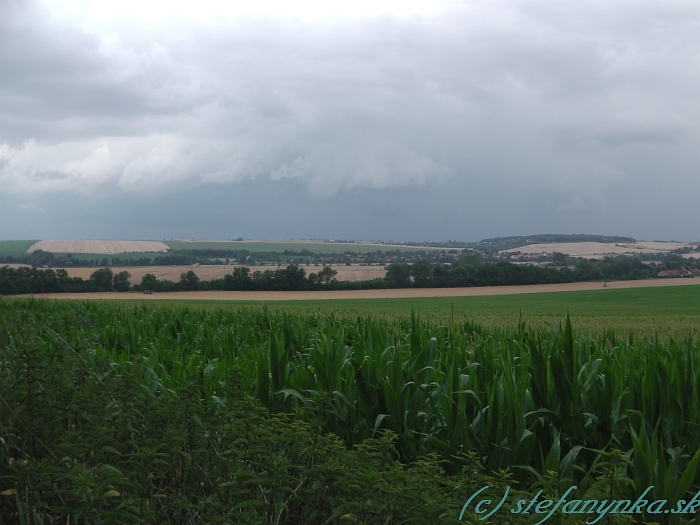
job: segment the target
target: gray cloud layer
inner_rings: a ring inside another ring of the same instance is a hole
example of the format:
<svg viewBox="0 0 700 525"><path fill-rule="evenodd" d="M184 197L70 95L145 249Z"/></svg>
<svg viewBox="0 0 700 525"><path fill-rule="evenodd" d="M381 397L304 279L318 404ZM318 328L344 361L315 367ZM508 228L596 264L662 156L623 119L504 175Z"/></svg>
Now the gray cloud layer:
<svg viewBox="0 0 700 525"><path fill-rule="evenodd" d="M694 207L699 191L700 6L695 2L505 1L456 3L430 15L383 16L310 20L253 16L213 19L166 18L157 24L117 17L92 24L77 15L60 15L41 5L5 0L0 28L0 224L0 235L44 237L50 221L54 236L166 236L183 234L252 236L474 239L482 236L547 231L607 232L648 237L700 239ZM134 224L118 203L142 202L167 217L175 212L157 198L163 194L193 218L187 227L144 217ZM109 227L101 233L60 212L60 202L78 209L108 199ZM259 219L254 227L220 201L220 195L235 195L241 204L256 202ZM221 213L236 224L236 232L224 229L215 218ZM15 217L24 212L32 218L18 230ZM404 210L391 199L400 198L412 205Z"/></svg>

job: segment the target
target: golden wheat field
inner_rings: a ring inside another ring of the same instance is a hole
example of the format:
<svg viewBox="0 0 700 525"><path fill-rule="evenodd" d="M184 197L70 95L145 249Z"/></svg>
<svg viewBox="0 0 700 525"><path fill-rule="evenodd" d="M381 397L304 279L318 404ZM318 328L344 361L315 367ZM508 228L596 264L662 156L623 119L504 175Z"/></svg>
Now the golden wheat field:
<svg viewBox="0 0 700 525"><path fill-rule="evenodd" d="M125 270L131 274L130 282L138 284L146 273L154 274L160 280L168 280L176 282L180 280L180 275L191 270L202 280L222 279L226 274L231 274L236 266L232 265L207 265L203 266L159 266L137 267L111 267L114 274ZM385 266L360 266L330 265L338 272L335 279L345 281L355 281L368 280L385 277ZM70 277L80 277L87 280L97 268L66 268ZM251 273L257 271L276 270L277 266L249 266ZM322 266L303 266L307 274L322 271Z"/></svg>

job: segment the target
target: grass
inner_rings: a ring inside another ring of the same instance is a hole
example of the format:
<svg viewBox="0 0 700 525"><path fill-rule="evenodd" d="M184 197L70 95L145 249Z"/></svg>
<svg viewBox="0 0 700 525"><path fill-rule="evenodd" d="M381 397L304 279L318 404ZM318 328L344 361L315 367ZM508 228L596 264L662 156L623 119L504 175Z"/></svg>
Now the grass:
<svg viewBox="0 0 700 525"><path fill-rule="evenodd" d="M302 250L307 250L314 253L343 253L347 251L365 253L379 250L386 251L393 250L408 251L418 251L435 250L436 248L383 245L347 243L301 242L291 242L243 241L217 242L199 241L195 242L173 241L163 241L174 250L191 249L248 250L252 252L275 252L280 253L286 250L298 252Z"/></svg>
<svg viewBox="0 0 700 525"><path fill-rule="evenodd" d="M14 257L26 254L27 250L35 243L39 241L33 240L9 240L5 241L0 241L0 256L14 256Z"/></svg>

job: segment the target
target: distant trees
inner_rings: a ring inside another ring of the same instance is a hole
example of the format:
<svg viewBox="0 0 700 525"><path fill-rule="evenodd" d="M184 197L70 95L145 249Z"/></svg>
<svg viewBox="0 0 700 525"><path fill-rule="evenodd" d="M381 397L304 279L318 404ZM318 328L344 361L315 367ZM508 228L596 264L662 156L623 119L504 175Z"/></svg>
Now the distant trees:
<svg viewBox="0 0 700 525"><path fill-rule="evenodd" d="M101 268L90 275L90 280L94 288L95 288L99 291L109 291L113 289L113 271L109 268Z"/></svg>
<svg viewBox="0 0 700 525"><path fill-rule="evenodd" d="M306 282L306 272L303 268L295 264L289 264L286 268L277 270L274 275L275 287L281 290L290 290L290 291L307 289Z"/></svg>
<svg viewBox="0 0 700 525"><path fill-rule="evenodd" d="M131 275L128 271L124 271L114 274L110 268L101 268L92 273L90 277L90 281L94 289L98 291L110 291L115 290L120 292L124 292L129 290L131 286L130 279Z"/></svg>
<svg viewBox="0 0 700 525"><path fill-rule="evenodd" d="M199 288L199 284L200 280L193 270L181 274L180 279L180 285L186 290L195 290Z"/></svg>
<svg viewBox="0 0 700 525"><path fill-rule="evenodd" d="M226 275L224 278L224 290L250 290L252 286L252 280L250 276L250 269L246 267L238 267L233 270L232 274Z"/></svg>
<svg viewBox="0 0 700 525"><path fill-rule="evenodd" d="M575 269L547 266L542 267L514 264L505 262L489 263L479 262L478 258L471 254L467 254L459 260L449 265L433 264L423 258L411 265L403 263L395 263L388 266L385 280L391 287L453 287L546 284L566 282L600 280L644 279L652 277L652 271L638 259L629 257L607 257L601 260L590 259L578 261ZM555 262L560 265L569 262L569 257L560 253L555 253ZM664 266L671 266L673 262L667 262Z"/></svg>
<svg viewBox="0 0 700 525"><path fill-rule="evenodd" d="M319 273L312 273L307 276L304 268L296 264L292 264L272 270L256 271L252 275L248 267L236 267L231 274L225 276L221 282L221 290L236 290L240 291L249 290L265 291L270 290L314 290L337 285L336 277L337 271L326 265Z"/></svg>
<svg viewBox="0 0 700 525"><path fill-rule="evenodd" d="M478 271L476 266L466 261L460 261L460 263L455 265L449 269L448 273L450 281L454 282L456 286L464 287L469 286L474 286L476 281Z"/></svg>
<svg viewBox="0 0 700 525"><path fill-rule="evenodd" d="M568 257L566 254L559 252L554 252L553 255L552 259L554 264L562 264L566 262Z"/></svg>
<svg viewBox="0 0 700 525"><path fill-rule="evenodd" d="M430 286L430 283L433 272L433 265L425 259L421 259L411 265L410 270L410 274L413 279L415 287L426 287Z"/></svg>
<svg viewBox="0 0 700 525"><path fill-rule="evenodd" d="M30 256L30 263L34 266L39 266L50 265L55 257L53 253L42 251L44 250L37 250L32 252Z"/></svg>
<svg viewBox="0 0 700 525"><path fill-rule="evenodd" d="M317 274L319 283L327 285L334 279L338 272L334 270L329 266L324 266L322 270Z"/></svg>
<svg viewBox="0 0 700 525"><path fill-rule="evenodd" d="M411 267L405 263L392 263L386 267L386 273L385 280L395 287L408 287L412 284L410 280L411 274Z"/></svg>
<svg viewBox="0 0 700 525"><path fill-rule="evenodd" d="M123 292L128 291L131 285L130 280L131 274L127 271L123 271L118 273L113 276L113 285L114 289L119 292Z"/></svg>
<svg viewBox="0 0 700 525"><path fill-rule="evenodd" d="M31 294L65 292L86 292L94 290L92 283L76 277L72 279L64 269L55 270L49 269L44 270L35 268L21 267L16 269L5 266L0 266L0 295Z"/></svg>
<svg viewBox="0 0 700 525"><path fill-rule="evenodd" d="M158 291L158 280L154 274L148 273L143 276L141 281L140 286L144 291Z"/></svg>
<svg viewBox="0 0 700 525"><path fill-rule="evenodd" d="M337 280L335 278L338 272L329 266L324 266L320 272L308 274L308 288L311 290L317 290L337 284Z"/></svg>
<svg viewBox="0 0 700 525"><path fill-rule="evenodd" d="M251 273L249 267L238 267L222 279L203 281L192 270L182 273L178 282L157 279L155 275L147 273L133 289L164 292L187 290L253 290L257 291L369 289L422 287L465 287L561 283L578 281L644 279L656 276L659 270L677 268L682 264L684 268L698 267L698 263L681 258L682 262L666 261L662 265L651 268L636 258L623 256L573 261L574 269L548 266L542 267L501 262L484 264L470 254L451 264L435 263L422 259L412 264L394 263L387 266L385 278L353 282L336 280L337 271L326 265L317 273L306 274L305 269L296 264ZM54 270L23 267L15 269L0 266L0 295L66 292L115 291L123 292L132 289L129 272L123 271L116 274L109 268L100 268L92 273L89 280L69 277L65 269Z"/></svg>

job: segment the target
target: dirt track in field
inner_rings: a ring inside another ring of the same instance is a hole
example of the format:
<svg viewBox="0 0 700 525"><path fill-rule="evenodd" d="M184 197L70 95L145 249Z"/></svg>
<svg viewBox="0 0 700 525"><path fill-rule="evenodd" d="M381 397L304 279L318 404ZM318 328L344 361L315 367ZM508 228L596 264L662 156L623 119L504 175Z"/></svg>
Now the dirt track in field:
<svg viewBox="0 0 700 525"><path fill-rule="evenodd" d="M79 300L92 299L195 300L263 301L307 300L356 299L381 299L431 297L448 297L506 295L565 291L602 290L605 286L599 282L536 285L488 287L454 288L401 289L385 290L319 291L281 292L241 292L207 291L156 293L147 295L136 293L92 293L38 294L34 296L56 299L75 299ZM612 289L694 285L700 285L700 279L679 278L667 279L607 282L607 288Z"/></svg>
<svg viewBox="0 0 700 525"><path fill-rule="evenodd" d="M164 266L132 267L110 267L114 274L125 270L131 274L130 283L139 284L146 273L154 274L159 280L169 280L178 283L181 274L192 270L202 280L222 279L226 275L232 273L235 266L229 265L206 265L202 266ZM336 279L340 281L355 281L368 280L385 277L386 272L385 266L360 266L330 265L337 272ZM99 268L66 268L69 276L87 279ZM256 271L276 270L278 266L249 266L251 274ZM321 266L302 266L307 274L320 272L324 267Z"/></svg>
<svg viewBox="0 0 700 525"><path fill-rule="evenodd" d="M122 241L100 240L42 240L32 245L26 252L32 252L38 250L55 253L69 253L73 254L84 253L107 254L136 253L147 252L167 252L170 248L162 242L158 241Z"/></svg>

